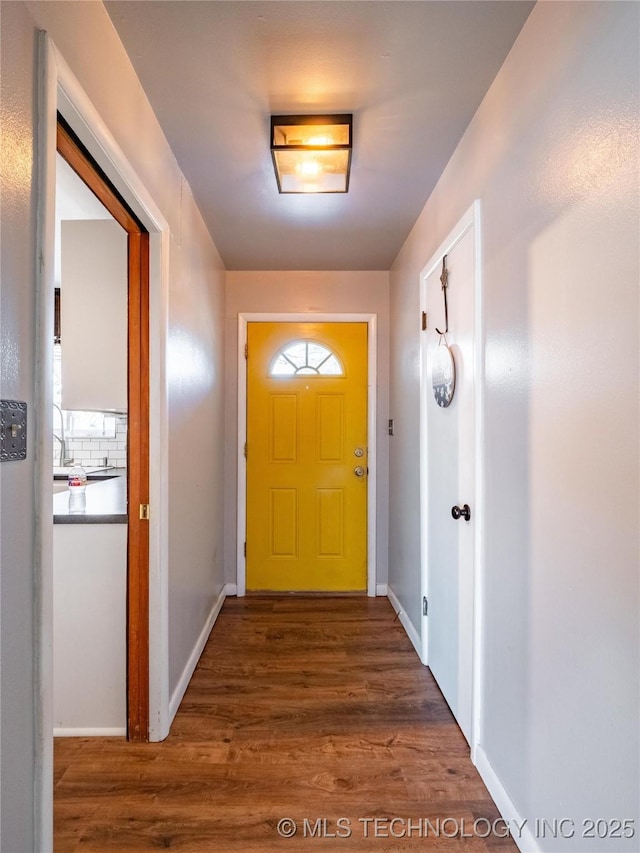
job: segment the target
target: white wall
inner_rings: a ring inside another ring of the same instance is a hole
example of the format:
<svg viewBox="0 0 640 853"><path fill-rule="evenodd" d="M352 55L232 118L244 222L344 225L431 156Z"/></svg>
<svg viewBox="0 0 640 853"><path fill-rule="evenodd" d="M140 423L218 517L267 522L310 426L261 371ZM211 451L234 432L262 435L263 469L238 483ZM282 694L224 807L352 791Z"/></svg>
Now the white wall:
<svg viewBox="0 0 640 853"><path fill-rule="evenodd" d="M34 384L36 236L35 148L36 30L46 29L168 223L171 231L168 305L169 505L169 615L170 691L174 687L222 587L223 509L220 485L223 478L223 331L224 275L222 262L207 232L190 192L102 3L35 2L31 3L2 3L2 155L3 159L2 252L2 396L28 400L33 425ZM2 850L34 850L33 790L35 729L33 684L34 634L32 621L34 532L33 445L31 437L29 461L2 465L2 779Z"/></svg>
<svg viewBox="0 0 640 853"><path fill-rule="evenodd" d="M484 464L486 469L484 614L481 747L508 797L524 818L570 818L576 821L575 837L565 840L533 839L541 851L637 851L638 827L638 283L639 277L638 152L639 6L634 3L538 3L417 222L391 271L391 413L398 427L391 449L390 582L418 630L419 569L418 480L413 457L418 441L418 280L420 269L476 197L482 201L486 373ZM582 838L583 818L636 818L635 838L627 840Z"/></svg>
<svg viewBox="0 0 640 853"><path fill-rule="evenodd" d="M183 235L180 245L173 248L171 259L171 282L167 363L170 407L169 459L170 585L169 637L170 641L170 695L174 692L184 668L224 584L223 554L224 480L224 347L224 281L219 259L209 240L207 231L195 205L183 211Z"/></svg>
<svg viewBox="0 0 640 853"><path fill-rule="evenodd" d="M376 313L378 317L378 347L377 450L378 470L377 495L377 584L387 584L388 527L388 444L387 425L389 397L389 276L387 272L373 271L343 272L321 271L230 271L226 273L225 344L225 527L227 535L225 541L225 562L228 582L235 583L237 506L237 377L238 315L243 312L334 313Z"/></svg>
<svg viewBox="0 0 640 853"><path fill-rule="evenodd" d="M35 718L33 688L35 651L33 618L34 552L34 432L33 428L35 325L35 256L34 171L32 133L34 110L34 39L32 25L23 6L0 4L1 24L0 123L2 127L0 158L2 177L2 202L0 209L0 396L28 402L27 460L0 464L0 718L2 723L0 749L2 760L0 767L0 850L33 851L34 847L33 811Z"/></svg>

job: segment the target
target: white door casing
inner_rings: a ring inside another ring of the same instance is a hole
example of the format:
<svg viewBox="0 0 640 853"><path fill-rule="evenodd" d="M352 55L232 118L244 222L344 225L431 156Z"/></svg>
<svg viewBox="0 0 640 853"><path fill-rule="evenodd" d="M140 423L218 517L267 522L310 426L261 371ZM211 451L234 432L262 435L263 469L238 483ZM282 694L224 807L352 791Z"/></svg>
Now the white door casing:
<svg viewBox="0 0 640 853"><path fill-rule="evenodd" d="M421 337L421 563L422 596L428 601L428 615L423 615L421 629L422 659L430 668L473 751L478 738L479 690L480 569L481 513L480 480L477 462L480 443L480 421L479 395L481 368L479 225L479 206L476 202L432 257L420 276L421 308L427 315L427 327ZM435 329L445 330L444 298L440 279L444 255L447 255L449 328L446 340L452 351L456 368L456 385L453 401L443 409L435 402L431 382L431 366L435 350L446 341ZM470 521L452 518L452 507L468 504L471 511Z"/></svg>

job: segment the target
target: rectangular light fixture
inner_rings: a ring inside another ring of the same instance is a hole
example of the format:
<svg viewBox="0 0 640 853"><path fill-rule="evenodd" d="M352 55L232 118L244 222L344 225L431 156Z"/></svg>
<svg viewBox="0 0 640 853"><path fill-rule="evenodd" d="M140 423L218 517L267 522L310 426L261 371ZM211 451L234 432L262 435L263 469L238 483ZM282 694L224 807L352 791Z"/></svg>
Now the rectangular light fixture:
<svg viewBox="0 0 640 853"><path fill-rule="evenodd" d="M352 114L347 114L333 115L287 115L271 116L271 150L279 193L347 193L349 185L352 142Z"/></svg>

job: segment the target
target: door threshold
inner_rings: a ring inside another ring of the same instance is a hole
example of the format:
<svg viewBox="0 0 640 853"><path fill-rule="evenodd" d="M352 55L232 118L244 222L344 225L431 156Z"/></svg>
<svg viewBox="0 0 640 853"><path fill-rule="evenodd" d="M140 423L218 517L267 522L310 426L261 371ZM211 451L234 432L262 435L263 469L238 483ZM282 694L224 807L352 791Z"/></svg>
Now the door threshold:
<svg viewBox="0 0 640 853"><path fill-rule="evenodd" d="M346 597L360 597L367 596L367 589L362 590L348 591L333 591L311 590L289 591L267 590L246 590L246 597L250 597L254 598L261 597L300 597L323 598Z"/></svg>

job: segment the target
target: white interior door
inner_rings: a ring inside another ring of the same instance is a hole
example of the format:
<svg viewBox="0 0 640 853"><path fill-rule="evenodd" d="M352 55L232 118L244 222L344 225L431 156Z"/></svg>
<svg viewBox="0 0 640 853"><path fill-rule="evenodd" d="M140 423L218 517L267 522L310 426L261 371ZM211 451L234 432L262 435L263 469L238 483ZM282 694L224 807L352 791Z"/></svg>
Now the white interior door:
<svg viewBox="0 0 640 853"><path fill-rule="evenodd" d="M473 683L474 543L475 445L474 378L474 224L473 217L454 231L444 250L433 258L421 278L423 305L427 313L427 329L423 334L422 357L422 421L421 425L423 594L428 600L428 613L422 617L423 659L429 666L467 740L471 743ZM455 361L455 392L449 406L443 407L436 402L432 387L432 366L436 352L446 341L435 329L445 330L445 310L441 283L442 259L445 252L448 272L447 290L449 329L446 339ZM452 508L469 506L471 520L453 519Z"/></svg>

